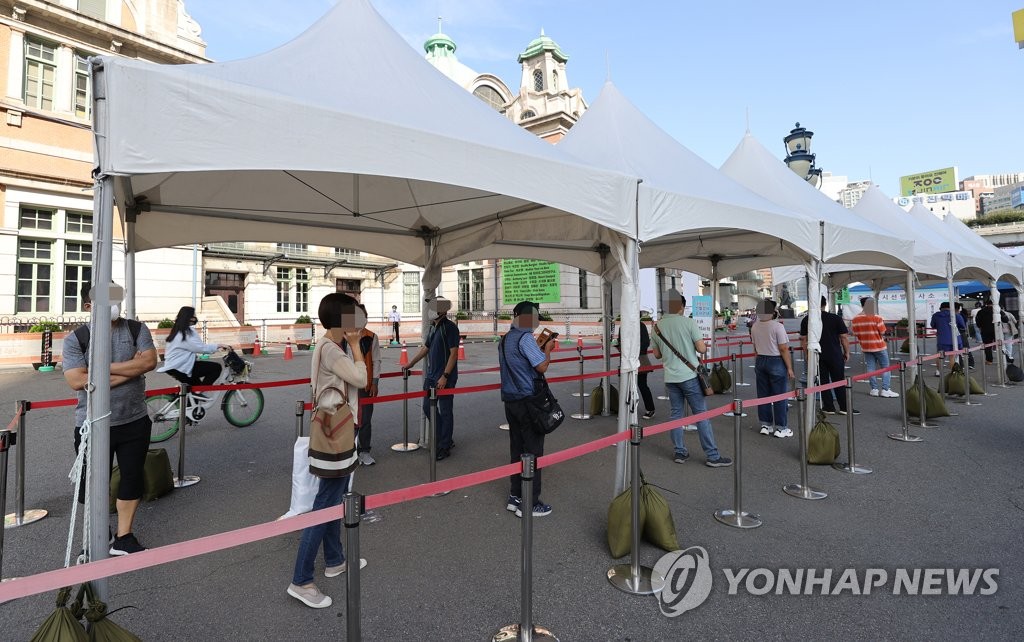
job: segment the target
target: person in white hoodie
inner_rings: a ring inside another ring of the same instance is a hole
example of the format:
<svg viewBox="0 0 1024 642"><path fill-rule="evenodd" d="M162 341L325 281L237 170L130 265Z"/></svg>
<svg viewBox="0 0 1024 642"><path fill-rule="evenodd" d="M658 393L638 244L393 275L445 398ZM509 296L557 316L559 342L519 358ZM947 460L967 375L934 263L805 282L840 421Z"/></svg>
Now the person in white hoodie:
<svg viewBox="0 0 1024 642"><path fill-rule="evenodd" d="M179 381L193 385L213 385L220 375L222 368L217 362L197 360L197 354L209 354L221 349L230 350L231 346L220 344L205 344L193 328L196 324L195 309L190 306L183 306L179 311L165 344L164 365L158 371L166 372Z"/></svg>

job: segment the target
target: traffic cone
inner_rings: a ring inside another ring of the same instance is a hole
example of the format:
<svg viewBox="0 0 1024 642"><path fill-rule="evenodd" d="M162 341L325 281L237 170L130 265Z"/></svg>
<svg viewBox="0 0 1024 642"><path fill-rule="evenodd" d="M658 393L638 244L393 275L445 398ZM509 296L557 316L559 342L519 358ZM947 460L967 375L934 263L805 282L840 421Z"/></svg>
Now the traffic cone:
<svg viewBox="0 0 1024 642"><path fill-rule="evenodd" d="M409 361L406 344L403 340L402 344L399 363L398 366L404 366L408 365Z"/></svg>
<svg viewBox="0 0 1024 642"><path fill-rule="evenodd" d="M261 350L259 338L255 338L253 345L253 350L252 354L254 357L261 356Z"/></svg>
<svg viewBox="0 0 1024 642"><path fill-rule="evenodd" d="M292 345L291 347L290 337L286 344L285 352L284 350L283 360L292 360L293 358Z"/></svg>
<svg viewBox="0 0 1024 642"><path fill-rule="evenodd" d="M458 353L458 360L465 360L466 356L465 355L464 340L460 338Z"/></svg>

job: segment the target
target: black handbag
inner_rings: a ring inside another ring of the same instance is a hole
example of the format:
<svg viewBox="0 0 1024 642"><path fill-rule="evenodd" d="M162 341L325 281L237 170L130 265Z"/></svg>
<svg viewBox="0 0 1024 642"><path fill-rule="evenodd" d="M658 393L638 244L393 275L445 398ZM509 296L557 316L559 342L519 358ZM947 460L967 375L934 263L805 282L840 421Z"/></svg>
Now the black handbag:
<svg viewBox="0 0 1024 642"><path fill-rule="evenodd" d="M534 382L535 394L526 400L535 429L542 434L549 434L559 427L564 421L565 415L557 400L553 395L547 382L544 377L535 377Z"/></svg>

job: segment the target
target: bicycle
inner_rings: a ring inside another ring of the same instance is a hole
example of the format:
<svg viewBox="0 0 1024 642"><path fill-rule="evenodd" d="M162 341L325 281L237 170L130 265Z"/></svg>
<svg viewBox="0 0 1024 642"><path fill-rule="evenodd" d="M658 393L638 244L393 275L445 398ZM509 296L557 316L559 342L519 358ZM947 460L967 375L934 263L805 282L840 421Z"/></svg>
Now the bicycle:
<svg viewBox="0 0 1024 642"><path fill-rule="evenodd" d="M202 395L189 391L186 397L186 416L193 425L198 424L215 405L219 401L224 415L228 422L235 427L247 427L256 422L262 414L264 407L264 396L260 389L235 389L226 391L213 391ZM147 405L152 423L151 444L165 441L178 432L180 422L179 395L164 394L147 397ZM230 349L223 359L225 367L213 385L247 383L253 363L243 359Z"/></svg>

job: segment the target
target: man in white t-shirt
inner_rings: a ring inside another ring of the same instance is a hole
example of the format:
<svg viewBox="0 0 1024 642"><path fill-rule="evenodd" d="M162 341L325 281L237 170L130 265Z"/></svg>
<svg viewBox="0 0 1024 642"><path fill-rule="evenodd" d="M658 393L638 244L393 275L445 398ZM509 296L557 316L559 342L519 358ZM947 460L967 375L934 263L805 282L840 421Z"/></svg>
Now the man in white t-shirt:
<svg viewBox="0 0 1024 642"><path fill-rule="evenodd" d="M401 316L396 305L393 305L391 311L388 316L388 320L391 324L393 337L391 338L392 343L400 343L400 328Z"/></svg>

